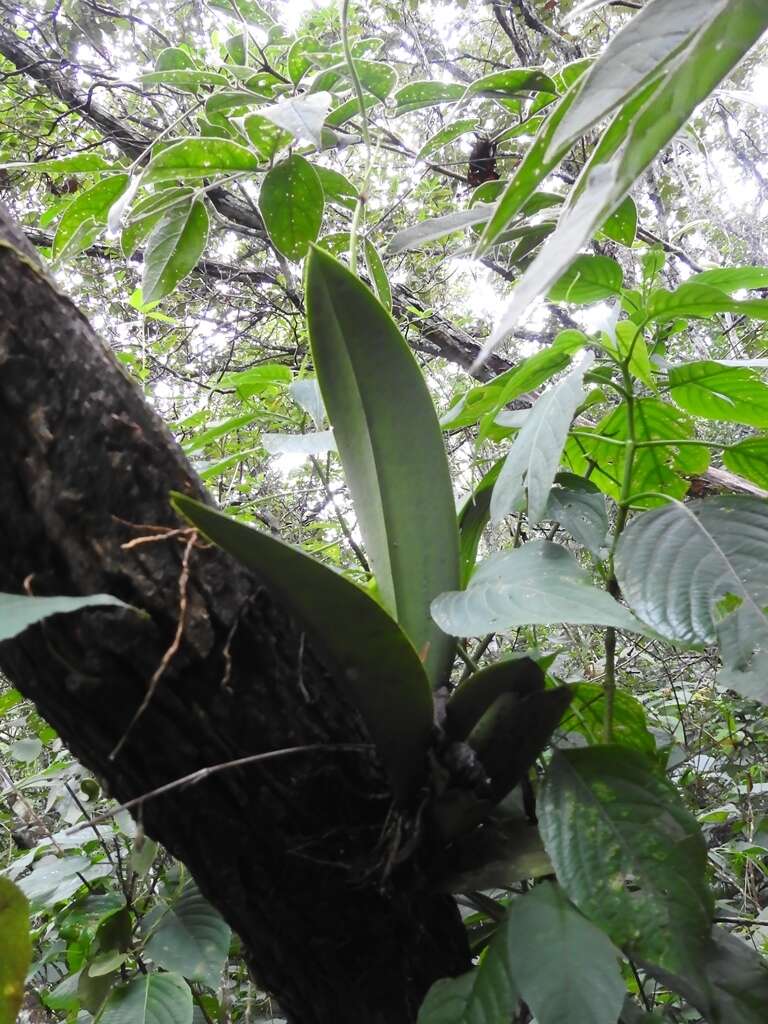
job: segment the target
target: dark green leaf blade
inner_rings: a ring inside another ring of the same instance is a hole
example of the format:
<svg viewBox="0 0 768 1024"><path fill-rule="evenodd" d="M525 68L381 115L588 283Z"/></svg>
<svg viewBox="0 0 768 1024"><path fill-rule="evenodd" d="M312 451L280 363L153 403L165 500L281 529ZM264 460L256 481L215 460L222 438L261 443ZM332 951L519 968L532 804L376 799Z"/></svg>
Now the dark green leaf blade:
<svg viewBox="0 0 768 1024"><path fill-rule="evenodd" d="M198 200L185 204L180 204L168 210L153 229L147 241L142 282L142 300L146 304L163 298L172 292L178 283L194 270L206 246L209 227L209 217L204 203Z"/></svg>
<svg viewBox="0 0 768 1024"><path fill-rule="evenodd" d="M315 644L326 655L365 720L398 796L407 797L424 773L424 759L432 727L432 700L427 678L412 645L397 624L362 589L295 548L185 496L174 493L172 501L177 510L207 536L261 578L270 591L305 624Z"/></svg>
<svg viewBox="0 0 768 1024"><path fill-rule="evenodd" d="M557 752L541 786L537 807L541 834L561 885L579 909L607 932L614 942L629 952L676 971L695 962L708 941L713 904L706 882L706 847L696 821L682 803L676 790L643 755L624 746L595 747Z"/></svg>
<svg viewBox="0 0 768 1024"><path fill-rule="evenodd" d="M322 249L313 249L308 261L306 279L308 322L314 364L357 512L363 537L385 602L420 652L426 650L427 674L438 685L450 669L455 642L441 633L430 619L429 604L445 588L459 586L458 535L451 482L440 429L422 374L393 320L359 279Z"/></svg>

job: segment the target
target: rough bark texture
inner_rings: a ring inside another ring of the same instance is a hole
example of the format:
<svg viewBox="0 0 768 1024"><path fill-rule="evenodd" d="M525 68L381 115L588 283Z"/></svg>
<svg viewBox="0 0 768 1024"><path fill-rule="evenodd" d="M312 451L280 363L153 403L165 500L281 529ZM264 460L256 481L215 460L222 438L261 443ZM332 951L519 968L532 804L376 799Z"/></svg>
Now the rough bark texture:
<svg viewBox="0 0 768 1024"><path fill-rule="evenodd" d="M178 620L184 539L172 538L126 549L121 544L152 532L149 526L179 526L167 503L170 488L202 497L201 486L168 432L76 309L39 268L33 249L0 213L0 461L0 590L40 595L111 592L146 613L108 608L51 619L0 646L0 667L56 728L76 755L105 781L115 798L125 801L206 765L286 746L367 741L362 724L286 609L278 607L260 583L217 549L195 547L191 555L183 640L145 710L116 757L110 756L147 692L147 684L173 640ZM415 832L416 809L393 815L380 766L369 751L322 750L216 775L197 786L142 805L144 828L189 865L202 889L240 935L259 981L275 995L290 1018L304 1024L410 1022L430 982L468 967L465 935L452 900L424 894L422 866L431 855L429 837L420 835L415 852L388 875L383 867Z"/></svg>

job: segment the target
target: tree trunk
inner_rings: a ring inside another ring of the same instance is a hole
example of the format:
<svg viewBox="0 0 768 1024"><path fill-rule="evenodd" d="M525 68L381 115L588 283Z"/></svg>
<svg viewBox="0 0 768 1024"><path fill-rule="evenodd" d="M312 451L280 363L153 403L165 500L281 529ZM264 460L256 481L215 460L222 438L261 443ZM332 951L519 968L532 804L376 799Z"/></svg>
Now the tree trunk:
<svg viewBox="0 0 768 1024"><path fill-rule="evenodd" d="M470 962L463 930L453 900L425 892L423 867L431 856L432 839L418 825L418 806L394 813L380 765L371 749L334 749L338 744L369 743L361 721L290 615L256 579L220 551L156 529L181 526L167 503L171 488L202 498L205 492L167 430L81 315L40 268L34 251L2 210L0 220L0 488L3 528L0 537L0 590L39 595L113 593L142 612L103 607L49 620L0 646L0 668L33 701L78 758L103 780L112 796L123 802L205 766L269 750L323 743L326 747L219 773L198 784L143 803L138 812L146 830L189 866L202 890L239 934L258 982L277 997L288 1017L302 1024L411 1022L427 988L436 978L465 970ZM141 717L131 724L165 655L167 663ZM178 651L172 647L182 606L184 627Z"/></svg>

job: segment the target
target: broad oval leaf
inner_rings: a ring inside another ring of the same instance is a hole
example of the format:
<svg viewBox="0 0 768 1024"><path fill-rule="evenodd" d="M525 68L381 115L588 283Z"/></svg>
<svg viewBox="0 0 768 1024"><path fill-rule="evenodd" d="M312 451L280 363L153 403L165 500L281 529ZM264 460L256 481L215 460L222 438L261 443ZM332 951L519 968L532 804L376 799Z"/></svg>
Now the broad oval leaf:
<svg viewBox="0 0 768 1024"><path fill-rule="evenodd" d="M258 170L259 161L248 148L233 141L215 138L189 137L161 149L153 155L143 174L143 182L189 178L212 177L218 174L228 174Z"/></svg>
<svg viewBox="0 0 768 1024"><path fill-rule="evenodd" d="M559 887L550 882L542 882L523 896L513 900L501 929L504 935L507 956L514 981L522 998L535 1015L537 1024L617 1024L627 992L618 963L618 953L603 931L581 915L567 899Z"/></svg>
<svg viewBox="0 0 768 1024"><path fill-rule="evenodd" d="M417 155L417 159L422 160L461 136L475 130L479 123L477 118L470 118L457 121L439 130L423 145Z"/></svg>
<svg viewBox="0 0 768 1024"><path fill-rule="evenodd" d="M578 542L582 544L596 557L600 559L605 557L609 526L605 498L596 486L588 480L570 473L559 473L555 478L555 483L549 494L544 517L556 522Z"/></svg>
<svg viewBox="0 0 768 1024"><path fill-rule="evenodd" d="M177 205L166 211L152 231L147 242L142 280L142 299L145 304L161 299L173 291L177 284L195 268L205 248L208 236L209 220L205 205L200 199L191 202Z"/></svg>
<svg viewBox="0 0 768 1024"><path fill-rule="evenodd" d="M505 94L511 96L525 95L531 92L542 92L556 94L558 90L554 81L539 68L516 68L491 73L480 78L471 83L468 87L469 94Z"/></svg>
<svg viewBox="0 0 768 1024"><path fill-rule="evenodd" d="M324 121L329 112L332 101L331 93L326 92L319 92L299 98L287 98L274 105L262 107L259 114L279 127L289 132L297 139L314 145L319 149L322 144L321 136Z"/></svg>
<svg viewBox="0 0 768 1024"><path fill-rule="evenodd" d="M702 284L715 287L729 294L735 291L743 289L751 290L768 287L768 267L757 266L718 268L698 273L688 278L687 284Z"/></svg>
<svg viewBox="0 0 768 1024"><path fill-rule="evenodd" d="M278 250L289 259L296 262L306 255L311 243L317 239L322 223L324 204L323 188L317 173L309 162L297 154L293 154L270 170L265 177L259 197L259 207L271 239Z"/></svg>
<svg viewBox="0 0 768 1024"><path fill-rule="evenodd" d="M138 976L131 981L113 990L95 1019L100 1024L193 1024L193 996L188 984L179 975L172 973L152 973Z"/></svg>
<svg viewBox="0 0 768 1024"><path fill-rule="evenodd" d="M584 397L582 383L584 374L595 359L591 352L562 381L543 394L535 403L512 445L494 486L490 508L491 520L498 522L515 509L527 493L528 520L535 525L544 516L550 491L554 481L574 414Z"/></svg>
<svg viewBox="0 0 768 1024"><path fill-rule="evenodd" d="M569 687L572 695L570 706L560 724L560 732L575 732L585 737L590 746L603 743L606 699L605 689L601 684L581 682ZM612 697L612 729L614 742L619 745L634 748L651 757L655 755L657 748L655 738L648 728L645 711L641 703L625 690L617 689Z"/></svg>
<svg viewBox="0 0 768 1024"><path fill-rule="evenodd" d="M564 547L545 541L532 541L515 550L496 553L478 565L466 591L441 594L432 604L433 617L443 630L456 636L473 636L534 624L552 625L557 623L610 625L636 632L645 632L645 626L606 592L593 586L588 575Z"/></svg>
<svg viewBox="0 0 768 1024"><path fill-rule="evenodd" d="M762 488L768 491L768 437L753 437L726 448L723 452L723 462L728 469L750 480Z"/></svg>
<svg viewBox="0 0 768 1024"><path fill-rule="evenodd" d="M466 92L466 86L452 83L442 83L431 81L412 82L397 91L394 96L395 106L394 117L426 107L453 102L462 98Z"/></svg>
<svg viewBox="0 0 768 1024"><path fill-rule="evenodd" d="M146 944L146 953L157 965L169 971L176 972L191 981L199 981L211 988L217 988L229 950L231 930L218 912L205 900L194 881L189 880L168 906Z"/></svg>
<svg viewBox="0 0 768 1024"><path fill-rule="evenodd" d="M30 936L29 910L26 897L17 886L7 878L0 877L0 1024L14 1024L23 999L25 982L31 959L32 947Z"/></svg>
<svg viewBox="0 0 768 1024"><path fill-rule="evenodd" d="M130 607L120 600L110 595L100 594L81 597L37 597L0 593L0 641L15 637L30 626L52 615L71 613L86 607L107 606Z"/></svg>
<svg viewBox="0 0 768 1024"><path fill-rule="evenodd" d="M713 905L706 881L707 848L698 826L675 789L641 753L623 746L597 746L555 753L539 792L537 810L541 834L561 885L578 908L629 953L674 970L696 961L709 936Z"/></svg>
<svg viewBox="0 0 768 1024"><path fill-rule="evenodd" d="M429 603L442 590L459 585L458 537L452 487L439 425L420 369L391 317L360 280L325 251L315 248L308 261L306 280L308 326L314 363L368 553L385 603L420 652L425 651L427 674L438 685L449 673L455 644L430 622Z"/></svg>
<svg viewBox="0 0 768 1024"><path fill-rule="evenodd" d="M298 549L182 495L174 493L172 502L178 511L216 543L252 571L277 598L306 626L319 650L323 651L353 703L357 706L378 749L396 795L405 799L422 779L432 726L432 699L426 675L413 646L394 620L362 589Z"/></svg>
<svg viewBox="0 0 768 1024"><path fill-rule="evenodd" d="M691 644L712 644L718 641L727 667L743 667L757 646L765 647L768 630L768 576L765 553L768 548L768 502L747 496L710 497L686 504L674 503L636 517L624 532L616 549L616 574L626 600L640 618L668 639Z"/></svg>
<svg viewBox="0 0 768 1024"><path fill-rule="evenodd" d="M588 304L612 297L620 293L623 283L623 272L621 267L615 260L605 256L583 255L576 258L565 273L550 290L548 296L553 301L560 301L575 304Z"/></svg>
<svg viewBox="0 0 768 1024"><path fill-rule="evenodd" d="M674 401L689 413L709 419L740 423L762 428L768 428L768 387L756 372L748 367L728 366L718 362L706 360L670 367L668 375L671 395Z"/></svg>
<svg viewBox="0 0 768 1024"><path fill-rule="evenodd" d="M128 186L129 178L128 174L117 174L104 178L75 197L67 206L59 222L52 245L52 255L54 259L60 259L64 256L71 256L88 247L106 226L110 207L125 191ZM91 220L90 228L85 232L78 232L78 227Z"/></svg>

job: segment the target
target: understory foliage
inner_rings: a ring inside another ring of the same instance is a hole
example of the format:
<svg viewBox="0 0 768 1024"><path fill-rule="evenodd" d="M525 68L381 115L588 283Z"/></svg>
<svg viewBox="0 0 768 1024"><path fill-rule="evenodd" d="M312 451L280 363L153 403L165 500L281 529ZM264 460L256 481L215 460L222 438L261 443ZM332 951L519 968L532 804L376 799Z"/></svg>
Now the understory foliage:
<svg viewBox="0 0 768 1024"><path fill-rule="evenodd" d="M419 1024L607 1024L664 1021L763 1024L768 1016L768 725L768 407L765 110L767 10L762 0L480 3L475 0L306 6L226 0L166 7L0 1L0 189L18 221L168 426L216 500L210 506L169 493L195 544L216 543L244 565L294 614L359 713L389 781L393 810L416 807L437 850L423 889L453 894L462 910L474 962L468 974L435 982L419 1010ZM250 981L237 936L201 894L185 866L157 845L69 754L53 731L8 683L0 693L0 1024L26 1017L106 1024L191 1024L280 1018L280 1007ZM0 594L0 642L49 617L119 600L110 594L42 597Z"/></svg>

